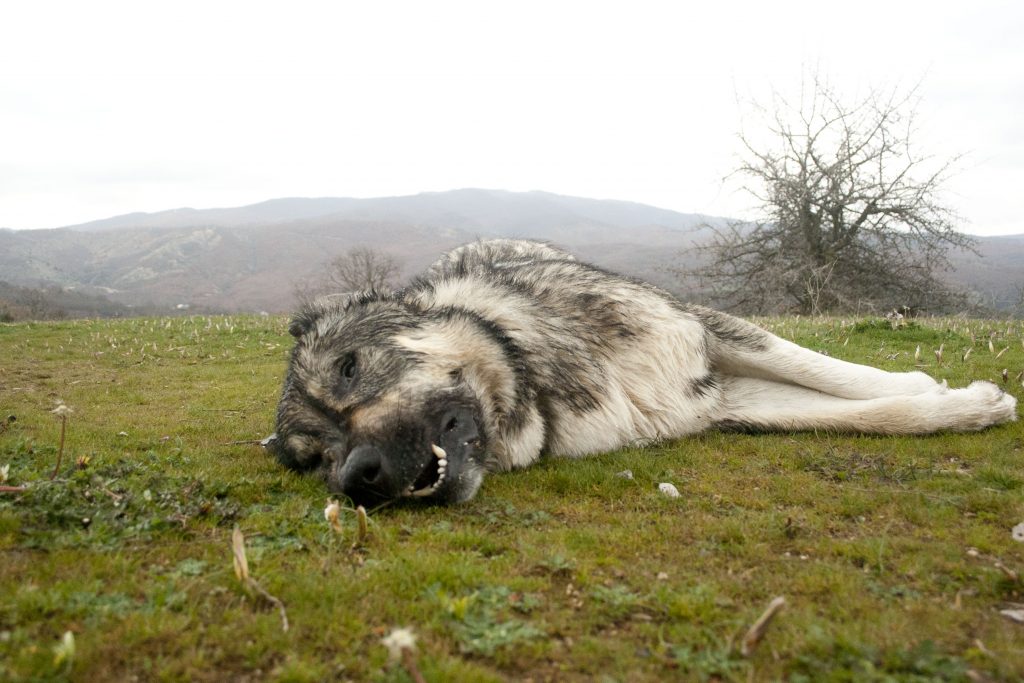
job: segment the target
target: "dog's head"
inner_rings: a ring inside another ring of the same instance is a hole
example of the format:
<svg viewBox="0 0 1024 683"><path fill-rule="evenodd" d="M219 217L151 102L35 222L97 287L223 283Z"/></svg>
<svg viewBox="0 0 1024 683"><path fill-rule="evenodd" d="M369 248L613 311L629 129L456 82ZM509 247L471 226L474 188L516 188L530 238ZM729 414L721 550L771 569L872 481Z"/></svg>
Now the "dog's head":
<svg viewBox="0 0 1024 683"><path fill-rule="evenodd" d="M406 496L445 504L467 500L475 494L484 476L488 443L488 393L501 376L488 351L486 335L471 320L461 319L460 314L424 310L398 296L373 293L322 298L301 308L288 329L296 339L278 409L275 448L279 461L295 470L321 470L331 491L348 497L358 504L375 505Z"/></svg>

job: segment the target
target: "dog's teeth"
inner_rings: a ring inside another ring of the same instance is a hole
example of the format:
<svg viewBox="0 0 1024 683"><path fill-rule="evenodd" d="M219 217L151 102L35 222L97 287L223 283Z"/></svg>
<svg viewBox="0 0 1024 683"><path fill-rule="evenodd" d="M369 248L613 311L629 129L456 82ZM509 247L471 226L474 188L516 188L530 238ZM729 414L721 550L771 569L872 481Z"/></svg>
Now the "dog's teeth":
<svg viewBox="0 0 1024 683"><path fill-rule="evenodd" d="M442 448L435 444L431 444L431 448L433 453L438 459L443 461L446 457L446 452Z"/></svg>
<svg viewBox="0 0 1024 683"><path fill-rule="evenodd" d="M410 496L417 497L424 497L429 495L433 493L436 489L436 484L419 490L413 491Z"/></svg>
<svg viewBox="0 0 1024 683"><path fill-rule="evenodd" d="M443 458L439 459L438 464L439 469L443 469L446 468L447 464L447 460L446 458Z"/></svg>

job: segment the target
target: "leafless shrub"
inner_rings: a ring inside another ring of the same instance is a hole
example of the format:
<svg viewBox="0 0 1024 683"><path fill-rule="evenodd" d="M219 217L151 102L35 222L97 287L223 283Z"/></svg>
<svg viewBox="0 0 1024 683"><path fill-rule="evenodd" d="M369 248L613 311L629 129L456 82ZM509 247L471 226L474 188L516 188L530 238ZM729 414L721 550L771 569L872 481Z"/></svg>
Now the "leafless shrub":
<svg viewBox="0 0 1024 683"><path fill-rule="evenodd" d="M758 203L763 218L755 223L733 222L719 229L705 251L706 263L688 274L700 280L715 304L748 313L859 311L877 312L905 306L930 311L956 309L965 303L964 297L945 284L938 275L951 268L946 253L951 249L973 249L974 239L956 230L957 216L939 200L941 192L958 159L940 160L918 154L911 143L915 136L917 91L873 91L855 104L848 104L827 84L816 77L795 105L776 95L770 109L758 108L772 135L772 144L760 146L744 131L739 135L746 154L735 174L748 178L746 189Z"/></svg>
<svg viewBox="0 0 1024 683"><path fill-rule="evenodd" d="M322 273L313 278L297 284L295 288L295 296L300 301L308 301L324 294L371 290L385 290L395 287L400 271L399 263L389 254L367 247L355 247L332 259Z"/></svg>

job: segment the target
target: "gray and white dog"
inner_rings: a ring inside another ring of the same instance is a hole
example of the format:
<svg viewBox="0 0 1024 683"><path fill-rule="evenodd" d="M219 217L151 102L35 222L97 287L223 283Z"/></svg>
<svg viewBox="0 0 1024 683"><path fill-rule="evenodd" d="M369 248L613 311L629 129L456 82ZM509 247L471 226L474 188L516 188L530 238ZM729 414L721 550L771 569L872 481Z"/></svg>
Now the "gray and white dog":
<svg viewBox="0 0 1024 683"><path fill-rule="evenodd" d="M445 255L406 289L391 293L370 292L321 298L299 310L289 328L296 340L278 409L275 449L282 464L298 470L321 470L331 491L363 504L376 504L407 496L448 504L473 498L486 472L527 466L545 454L574 457L721 427L760 430L823 430L885 434L922 434L944 430L969 431L1016 419L1016 400L988 381L953 390L920 372L894 373L838 360L795 345L742 320L705 308L681 303L659 289L576 261L572 256L541 243L499 239L465 245Z"/></svg>

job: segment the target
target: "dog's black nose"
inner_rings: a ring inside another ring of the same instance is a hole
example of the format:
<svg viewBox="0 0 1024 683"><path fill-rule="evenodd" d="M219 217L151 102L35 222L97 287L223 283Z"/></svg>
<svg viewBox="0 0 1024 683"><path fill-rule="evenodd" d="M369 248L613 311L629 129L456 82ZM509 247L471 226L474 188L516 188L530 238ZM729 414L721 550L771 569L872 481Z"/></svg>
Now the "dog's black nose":
<svg viewBox="0 0 1024 683"><path fill-rule="evenodd" d="M333 481L337 489L357 503L371 502L375 499L394 497L394 480L386 459L378 448L372 445L361 445L353 449L348 455Z"/></svg>

